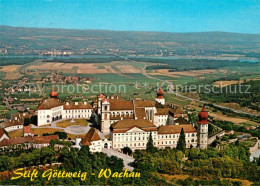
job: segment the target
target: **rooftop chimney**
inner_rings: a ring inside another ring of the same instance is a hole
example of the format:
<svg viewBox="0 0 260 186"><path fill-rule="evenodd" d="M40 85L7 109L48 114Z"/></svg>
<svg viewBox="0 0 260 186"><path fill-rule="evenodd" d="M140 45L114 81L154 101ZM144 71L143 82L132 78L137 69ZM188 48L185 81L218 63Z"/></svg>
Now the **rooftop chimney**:
<svg viewBox="0 0 260 186"><path fill-rule="evenodd" d="M66 102L66 105L69 105L69 102Z"/></svg>
<svg viewBox="0 0 260 186"><path fill-rule="evenodd" d="M87 102L84 102L84 105L87 105Z"/></svg>
<svg viewBox="0 0 260 186"><path fill-rule="evenodd" d="M78 105L78 102L75 102L75 105Z"/></svg>

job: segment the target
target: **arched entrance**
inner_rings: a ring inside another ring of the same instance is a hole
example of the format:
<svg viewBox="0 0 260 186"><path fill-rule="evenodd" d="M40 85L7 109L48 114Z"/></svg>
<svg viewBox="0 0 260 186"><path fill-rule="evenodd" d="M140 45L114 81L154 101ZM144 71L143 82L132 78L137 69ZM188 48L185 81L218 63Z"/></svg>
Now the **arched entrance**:
<svg viewBox="0 0 260 186"><path fill-rule="evenodd" d="M104 148L108 148L108 144L106 142L104 145Z"/></svg>

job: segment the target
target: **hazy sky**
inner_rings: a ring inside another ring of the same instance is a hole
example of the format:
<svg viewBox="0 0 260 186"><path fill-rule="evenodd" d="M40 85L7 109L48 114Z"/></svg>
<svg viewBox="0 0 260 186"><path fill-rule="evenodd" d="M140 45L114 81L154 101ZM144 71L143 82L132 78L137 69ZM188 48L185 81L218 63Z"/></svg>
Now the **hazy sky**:
<svg viewBox="0 0 260 186"><path fill-rule="evenodd" d="M31 27L65 28L86 29L126 30L147 31L189 32L210 31L222 31L246 33L260 33L260 0L0 0L0 14L1 16L0 25L20 26Z"/></svg>

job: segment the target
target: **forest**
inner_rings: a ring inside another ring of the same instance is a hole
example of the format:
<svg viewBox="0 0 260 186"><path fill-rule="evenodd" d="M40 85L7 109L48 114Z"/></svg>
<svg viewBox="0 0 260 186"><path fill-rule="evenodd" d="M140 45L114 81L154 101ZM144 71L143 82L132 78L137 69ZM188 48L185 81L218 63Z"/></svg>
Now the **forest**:
<svg viewBox="0 0 260 186"><path fill-rule="evenodd" d="M97 184L120 185L124 184L141 185L173 185L173 183L161 178L159 174L178 175L190 175L189 179L176 181L181 185L191 182L191 178L196 178L196 183L207 185L215 183L233 185L241 185L240 181L233 181L225 180L225 178L231 178L246 179L258 184L260 180L260 173L258 170L258 164L249 162L249 153L248 149L240 145L228 144L219 149L210 147L205 150L195 148L182 150L168 148L162 149L157 149L154 147L150 147L151 150L138 150L134 152L134 156L135 160L134 165L134 172L141 172L141 178L112 178L106 179L95 176L87 175L87 179L83 181L74 178L64 179L51 179L48 183L56 185L59 184L68 184L72 185L85 184ZM0 171L11 171L20 167L27 167L37 165L47 164L58 162L63 163L56 169L74 172L79 171L98 174L101 169L111 168L112 172L117 171L121 172L123 169L123 160L113 156L109 157L102 153L90 153L88 147L84 146L79 150L74 148L70 148L66 146L59 150L55 150L53 141L50 146L39 149L32 149L26 150L22 149L14 154L4 155L0 155ZM28 184L46 184L47 180L43 178L39 177L32 183L28 182L27 178L23 178L15 180L10 180L11 174L7 174L4 176L0 177L2 184L21 184L25 182Z"/></svg>
<svg viewBox="0 0 260 186"><path fill-rule="evenodd" d="M167 148L163 150L158 150L153 153L149 153L146 151L137 151L134 153L136 169L141 172L145 172L148 174L153 172L157 172L161 174L176 175L188 174L192 178L196 177L197 182L199 177L204 181L204 185L209 185L215 182L220 182L219 178L220 179L225 178L230 178L247 179L259 184L260 178L260 173L258 169L258 164L249 162L249 151L244 147L239 145L229 144L224 146L219 150L215 148L209 147L208 149L204 150L196 148L188 149L184 152L173 149ZM185 183L180 181L179 184L185 185ZM184 157L189 157L185 162Z"/></svg>
<svg viewBox="0 0 260 186"><path fill-rule="evenodd" d="M155 65L147 66L146 70L166 69L170 69L170 72L179 71L197 70L208 69L217 69L227 67L235 66L237 67L252 66L260 67L258 62L254 62L256 63L250 62L244 62L228 60L219 60L199 59L165 59L145 58L131 58L132 60L145 62L152 63L158 63L161 65Z"/></svg>
<svg viewBox="0 0 260 186"><path fill-rule="evenodd" d="M95 185L104 184L111 185L134 184L141 185L142 183L147 184L152 184L167 185L166 181L155 176L150 177L147 181L142 173L140 178L113 178L105 179L104 177L96 178L100 170L108 168L113 172L123 172L123 160L118 158L114 156L109 157L103 153L95 153L93 154L89 152L89 146L84 146L79 150L74 148L70 148L66 146L58 150L54 150L54 146L50 145L49 147L44 147L40 149L33 149L25 150L21 148L19 152L14 153L16 154L4 155L0 155L0 171L11 171L18 168L23 167L28 167L37 165L41 165L59 162L63 164L55 169L59 170L63 170L73 172L83 171L88 173L86 180L83 181L79 179L74 178L70 178L62 179L53 178L49 181L45 178L39 177L32 182L28 182L28 178L22 178L15 180L11 180L11 174L3 174L6 176L0 175L0 180L1 184L10 185L18 184L22 186L25 182L29 185L44 185L47 183L53 185L58 185L62 184L71 185L90 185L97 184ZM91 175L91 173L95 173L95 176ZM41 168L39 171L43 171Z"/></svg>
<svg viewBox="0 0 260 186"><path fill-rule="evenodd" d="M260 101L260 93L259 95L260 89L260 80L250 80L250 81L240 84L235 84L220 88L214 87L214 92L212 91L209 92L205 89L200 92L200 95L203 100L206 100L215 103L222 103L220 102L229 103L233 103L231 102L237 103L242 107L246 107L250 108L254 110L260 110L260 105L259 107Z"/></svg>
<svg viewBox="0 0 260 186"><path fill-rule="evenodd" d="M15 65L22 65L32 62L38 58L32 57L0 57L0 66Z"/></svg>

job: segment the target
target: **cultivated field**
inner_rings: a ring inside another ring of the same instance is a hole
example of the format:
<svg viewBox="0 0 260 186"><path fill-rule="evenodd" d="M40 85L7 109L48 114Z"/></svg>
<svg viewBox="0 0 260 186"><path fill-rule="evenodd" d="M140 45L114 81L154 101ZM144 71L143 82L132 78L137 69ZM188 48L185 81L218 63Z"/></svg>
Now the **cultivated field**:
<svg viewBox="0 0 260 186"><path fill-rule="evenodd" d="M140 69L135 66L135 64L128 64L125 62L115 61L117 62L105 63L69 63L49 62L38 62L33 64L28 67L27 66L27 70L36 70L40 72L55 70L60 71L66 73L90 74L97 74L118 73L123 73L121 74L128 73L140 73L141 71Z"/></svg>
<svg viewBox="0 0 260 186"><path fill-rule="evenodd" d="M212 112L208 115L214 117L214 119L218 120L227 121L234 122L232 123L239 124L246 123L249 121L246 119L234 117L231 117L216 113L212 113Z"/></svg>
<svg viewBox="0 0 260 186"><path fill-rule="evenodd" d="M215 85L213 86L220 87L225 87L229 85L241 83L244 83L240 81L236 81L232 80L234 81L217 81L213 83Z"/></svg>
<svg viewBox="0 0 260 186"><path fill-rule="evenodd" d="M11 79L9 80L17 79L19 77L20 73L19 74L18 69L22 66L20 65L10 65L8 66L3 66L0 70L1 72L5 72L5 79Z"/></svg>
<svg viewBox="0 0 260 186"><path fill-rule="evenodd" d="M199 76L206 74L211 74L216 72L216 70L193 70L187 71L173 72L169 72L169 70L167 69L160 69L158 70L154 70L150 73L148 74L155 75L161 75L173 77L184 76L190 76L194 77Z"/></svg>

